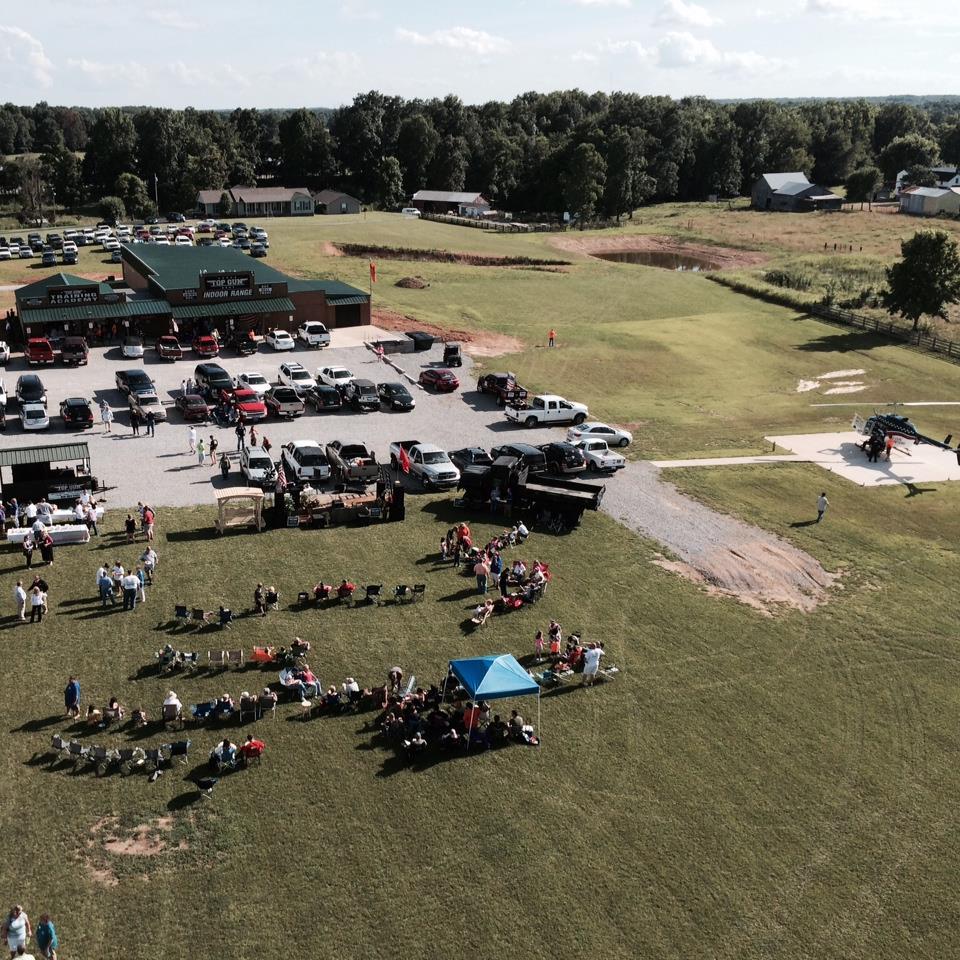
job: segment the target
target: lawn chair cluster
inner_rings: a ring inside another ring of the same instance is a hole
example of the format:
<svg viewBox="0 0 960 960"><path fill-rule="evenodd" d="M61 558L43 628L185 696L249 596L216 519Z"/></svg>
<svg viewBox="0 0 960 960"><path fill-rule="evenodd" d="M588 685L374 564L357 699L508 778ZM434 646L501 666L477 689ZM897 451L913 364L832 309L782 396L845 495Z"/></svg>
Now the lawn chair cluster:
<svg viewBox="0 0 960 960"><path fill-rule="evenodd" d="M65 759L72 762L72 769L76 771L88 766L93 767L97 776L102 777L117 769L123 777L138 772L153 773L174 762L186 764L191 744L190 739L164 743L154 747L115 748L98 745L87 746L75 740L65 740L62 735L56 734L51 739L52 764Z"/></svg>
<svg viewBox="0 0 960 960"><path fill-rule="evenodd" d="M321 581L315 585L312 591L299 591L298 596L298 606L303 607L310 605L311 599L317 608L332 605L352 607L361 601L366 605L380 606L386 599L384 592L385 584L371 584L361 588L346 589L342 586L325 583ZM399 584L394 587L391 596L394 603L399 604L424 599L426 591L426 583L412 584Z"/></svg>
<svg viewBox="0 0 960 960"><path fill-rule="evenodd" d="M160 674L169 674L179 672L192 672L198 668L200 655L196 652L177 650L171 644L166 644L161 650L157 651L156 656Z"/></svg>

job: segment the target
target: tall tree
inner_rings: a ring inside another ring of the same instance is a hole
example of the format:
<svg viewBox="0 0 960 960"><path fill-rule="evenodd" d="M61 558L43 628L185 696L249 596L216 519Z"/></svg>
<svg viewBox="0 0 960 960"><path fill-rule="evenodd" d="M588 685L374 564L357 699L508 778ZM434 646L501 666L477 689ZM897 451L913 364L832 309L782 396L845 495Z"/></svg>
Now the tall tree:
<svg viewBox="0 0 960 960"><path fill-rule="evenodd" d="M859 202L862 206L864 202L871 202L882 181L881 171L876 166L867 166L854 171L846 178L846 199L852 203Z"/></svg>
<svg viewBox="0 0 960 960"><path fill-rule="evenodd" d="M888 180L893 180L901 170L916 166L930 167L936 162L939 150L938 144L933 140L912 133L893 139L880 153L878 159L880 168Z"/></svg>
<svg viewBox="0 0 960 960"><path fill-rule="evenodd" d="M408 195L428 186L428 175L440 138L430 118L421 112L417 112L403 120L399 129L397 141L397 158L403 171L404 187Z"/></svg>
<svg viewBox="0 0 960 960"><path fill-rule="evenodd" d="M564 199L570 212L575 214L581 222L593 218L603 194L606 175L606 163L594 145L589 143L581 143L574 148L563 176Z"/></svg>
<svg viewBox="0 0 960 960"><path fill-rule="evenodd" d="M324 187L328 185L334 171L333 143L330 134L315 112L302 108L292 112L279 122L279 165L281 176L288 186Z"/></svg>
<svg viewBox="0 0 960 960"><path fill-rule="evenodd" d="M117 179L114 186L114 195L120 198L124 205L126 212L135 218L142 219L156 213L156 208L154 202L149 193L147 186L142 179L131 173L123 173Z"/></svg>
<svg viewBox="0 0 960 960"><path fill-rule="evenodd" d="M45 179L49 183L56 195L57 205L75 212L84 200L84 187L80 160L74 152L63 147L43 155L41 159Z"/></svg>
<svg viewBox="0 0 960 960"><path fill-rule="evenodd" d="M937 230L919 231L911 238L901 243L902 259L886 269L888 288L883 295L883 302L887 309L911 321L915 331L922 316L934 316L947 319L946 306L960 302L960 253L956 242L945 231Z"/></svg>
<svg viewBox="0 0 960 960"><path fill-rule="evenodd" d="M375 194L377 202L382 209L389 210L396 209L404 197L402 172L398 160L393 156L384 158L377 166L375 183Z"/></svg>
<svg viewBox="0 0 960 960"><path fill-rule="evenodd" d="M643 152L643 139L640 131L616 127L607 141L606 160L606 177L603 196L603 209L606 214L619 218L622 213L630 214L653 194L656 182L646 173L646 162Z"/></svg>
<svg viewBox="0 0 960 960"><path fill-rule="evenodd" d="M136 172L137 133L130 116L118 109L110 108L101 112L91 130L83 163L83 177L95 198L108 193L121 173Z"/></svg>

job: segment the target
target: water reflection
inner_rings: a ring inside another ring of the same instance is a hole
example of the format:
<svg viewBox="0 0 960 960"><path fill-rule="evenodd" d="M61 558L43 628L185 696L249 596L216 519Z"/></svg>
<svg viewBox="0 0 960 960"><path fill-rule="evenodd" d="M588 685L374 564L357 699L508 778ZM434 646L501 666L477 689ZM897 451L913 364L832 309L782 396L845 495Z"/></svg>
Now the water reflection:
<svg viewBox="0 0 960 960"><path fill-rule="evenodd" d="M593 254L598 258L614 262L627 263L654 267L676 271L687 271L698 272L716 269L716 265L711 262L688 254L660 251L609 251Z"/></svg>

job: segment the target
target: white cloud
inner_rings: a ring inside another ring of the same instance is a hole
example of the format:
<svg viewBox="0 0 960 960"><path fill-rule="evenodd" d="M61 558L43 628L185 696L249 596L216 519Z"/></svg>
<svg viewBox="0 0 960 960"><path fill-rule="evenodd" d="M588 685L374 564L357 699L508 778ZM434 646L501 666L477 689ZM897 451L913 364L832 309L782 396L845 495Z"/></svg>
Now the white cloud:
<svg viewBox="0 0 960 960"><path fill-rule="evenodd" d="M571 60L575 62L596 62L599 58L597 54L582 50L574 52L571 56Z"/></svg>
<svg viewBox="0 0 960 960"><path fill-rule="evenodd" d="M902 19L905 14L879 0L805 0L804 9L809 13L833 19L855 22L883 20L889 21Z"/></svg>
<svg viewBox="0 0 960 960"><path fill-rule="evenodd" d="M688 3L683 0L666 0L657 17L655 23L673 23L691 27L707 28L720 24L721 20L713 15L704 7L692 2Z"/></svg>
<svg viewBox="0 0 960 960"><path fill-rule="evenodd" d="M294 59L273 73L278 80L289 79L291 74L300 81L311 82L341 80L346 76L359 73L362 66L361 58L355 53L348 51L336 51L332 53L322 52L312 56Z"/></svg>
<svg viewBox="0 0 960 960"><path fill-rule="evenodd" d="M67 66L80 72L97 84L115 84L120 81L130 86L141 87L146 83L150 76L150 72L144 64L133 61L114 61L106 62L82 59L68 59Z"/></svg>
<svg viewBox="0 0 960 960"><path fill-rule="evenodd" d="M398 27L396 33L397 38L420 46L437 46L457 50L465 50L481 56L507 52L510 48L509 41L501 37L467 27L454 27L449 29L439 30L426 34Z"/></svg>
<svg viewBox="0 0 960 960"><path fill-rule="evenodd" d="M174 30L191 31L199 27L198 21L189 18L179 11L171 9L151 10L146 12L146 18L159 26Z"/></svg>
<svg viewBox="0 0 960 960"><path fill-rule="evenodd" d="M8 90L12 90L16 82L15 77L22 82L22 71L25 64L32 78L39 86L46 88L52 85L53 64L46 55L42 44L33 36L20 28L12 26L0 26L0 78Z"/></svg>
<svg viewBox="0 0 960 960"><path fill-rule="evenodd" d="M379 20L381 15L379 11L368 6L364 0L345 0L341 3L340 10L340 15L342 19L350 21L372 21Z"/></svg>

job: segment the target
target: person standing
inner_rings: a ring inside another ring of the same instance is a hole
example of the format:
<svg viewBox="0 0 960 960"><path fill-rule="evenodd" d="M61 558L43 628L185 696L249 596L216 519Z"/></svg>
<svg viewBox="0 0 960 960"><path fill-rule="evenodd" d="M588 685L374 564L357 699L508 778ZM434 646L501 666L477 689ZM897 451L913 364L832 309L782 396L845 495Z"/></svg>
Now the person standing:
<svg viewBox="0 0 960 960"><path fill-rule="evenodd" d="M7 945L13 959L19 952L22 956L26 948L26 943L32 932L31 924L27 915L19 904L13 907L3 923L3 934L7 941Z"/></svg>
<svg viewBox="0 0 960 960"><path fill-rule="evenodd" d="M146 603L146 594L145 587L147 582L145 573L141 567L137 565L135 575L138 581L138 585L136 595L136 600L141 603Z"/></svg>
<svg viewBox="0 0 960 960"><path fill-rule="evenodd" d="M145 419L147 431L147 435L151 437L155 437L155 432L156 416L153 410L149 410Z"/></svg>
<svg viewBox="0 0 960 960"><path fill-rule="evenodd" d="M26 616L25 612L27 597L25 589L24 591L22 580L18 580L14 589L14 597L17 608L17 613L19 621L26 621Z"/></svg>
<svg viewBox="0 0 960 960"><path fill-rule="evenodd" d="M550 328L548 335L548 347L552 348L555 347L556 333L555 329Z"/></svg>
<svg viewBox="0 0 960 960"><path fill-rule="evenodd" d="M149 545L140 558L142 562L147 584L152 584L158 561L158 556L152 547Z"/></svg>
<svg viewBox="0 0 960 960"><path fill-rule="evenodd" d="M116 606L116 599L113 585L113 581L106 569L101 567L101 571L98 573L97 584L102 607L106 607L109 600L111 606Z"/></svg>
<svg viewBox="0 0 960 960"><path fill-rule="evenodd" d="M30 600L31 610L30 623L38 622L42 623L44 608L44 597L42 592L38 586L34 586L30 593Z"/></svg>
<svg viewBox="0 0 960 960"><path fill-rule="evenodd" d="M257 436L256 432L255 425L251 425L249 433L249 444L252 448L257 446Z"/></svg>
<svg viewBox="0 0 960 960"><path fill-rule="evenodd" d="M148 506L144 506L142 516L142 524L147 542L154 540L155 512Z"/></svg>
<svg viewBox="0 0 960 960"><path fill-rule="evenodd" d="M136 521L130 512L124 522L126 537L128 543L133 543L135 539L136 529Z"/></svg>
<svg viewBox="0 0 960 960"><path fill-rule="evenodd" d="M590 686L595 682L601 659L603 655L603 649L595 643L591 643L584 655L584 664L582 682L584 686Z"/></svg>
<svg viewBox="0 0 960 960"><path fill-rule="evenodd" d="M208 450L209 458L212 469L216 469L217 465L216 451L219 445L217 438L211 434L209 439Z"/></svg>
<svg viewBox="0 0 960 960"><path fill-rule="evenodd" d="M113 418L112 410L106 402L105 400L102 400L100 406L101 421L104 427L105 433L111 433L111 425Z"/></svg>
<svg viewBox="0 0 960 960"><path fill-rule="evenodd" d="M43 914L35 932L36 942L43 960L57 960L57 951L59 944L57 933L49 914Z"/></svg>
<svg viewBox="0 0 960 960"><path fill-rule="evenodd" d="M35 542L32 533L27 533L24 538L21 544L21 548L24 556L26 569L30 569L32 566L32 558L35 547Z"/></svg>
<svg viewBox="0 0 960 960"><path fill-rule="evenodd" d="M535 652L536 662L539 663L543 661L544 643L544 637L542 629L538 629L535 636Z"/></svg>
<svg viewBox="0 0 960 960"><path fill-rule="evenodd" d="M81 692L81 688L79 680L74 676L70 676L64 691L64 700L66 711L65 716L77 718L80 714Z"/></svg>
<svg viewBox="0 0 960 960"><path fill-rule="evenodd" d="M140 584L139 579L135 573L131 572L124 575L122 580L123 602L123 611L135 609L137 594Z"/></svg>
<svg viewBox="0 0 960 960"><path fill-rule="evenodd" d="M205 464L205 445L203 439L201 439L197 442L196 451L199 465L202 466Z"/></svg>
<svg viewBox="0 0 960 960"><path fill-rule="evenodd" d="M40 547L42 559L46 565L53 565L54 561L54 542L49 532L48 533L45 528L40 537Z"/></svg>
<svg viewBox="0 0 960 960"><path fill-rule="evenodd" d="M489 571L489 566L485 556L481 556L474 567L474 572L476 576L478 593L483 594L487 593L487 582Z"/></svg>
<svg viewBox="0 0 960 960"><path fill-rule="evenodd" d="M885 459L888 463L890 461L895 442L894 437L892 433L887 433L885 440Z"/></svg>
<svg viewBox="0 0 960 960"><path fill-rule="evenodd" d="M188 433L189 454L193 454L196 452L197 432L195 426L190 426Z"/></svg>
<svg viewBox="0 0 960 960"><path fill-rule="evenodd" d="M822 491L817 501L817 509L818 513L816 523L820 523L829 505L829 502L825 492Z"/></svg>
<svg viewBox="0 0 960 960"><path fill-rule="evenodd" d="M131 409L130 414L130 422L133 436L139 436L140 424L140 416L136 409Z"/></svg>
<svg viewBox="0 0 960 960"><path fill-rule="evenodd" d="M230 469L230 463L227 453L222 453L219 464L223 480L226 481L228 477Z"/></svg>
<svg viewBox="0 0 960 960"><path fill-rule="evenodd" d="M245 436L245 430L242 423L238 422L234 430L237 440L237 452L241 452L243 447Z"/></svg>

